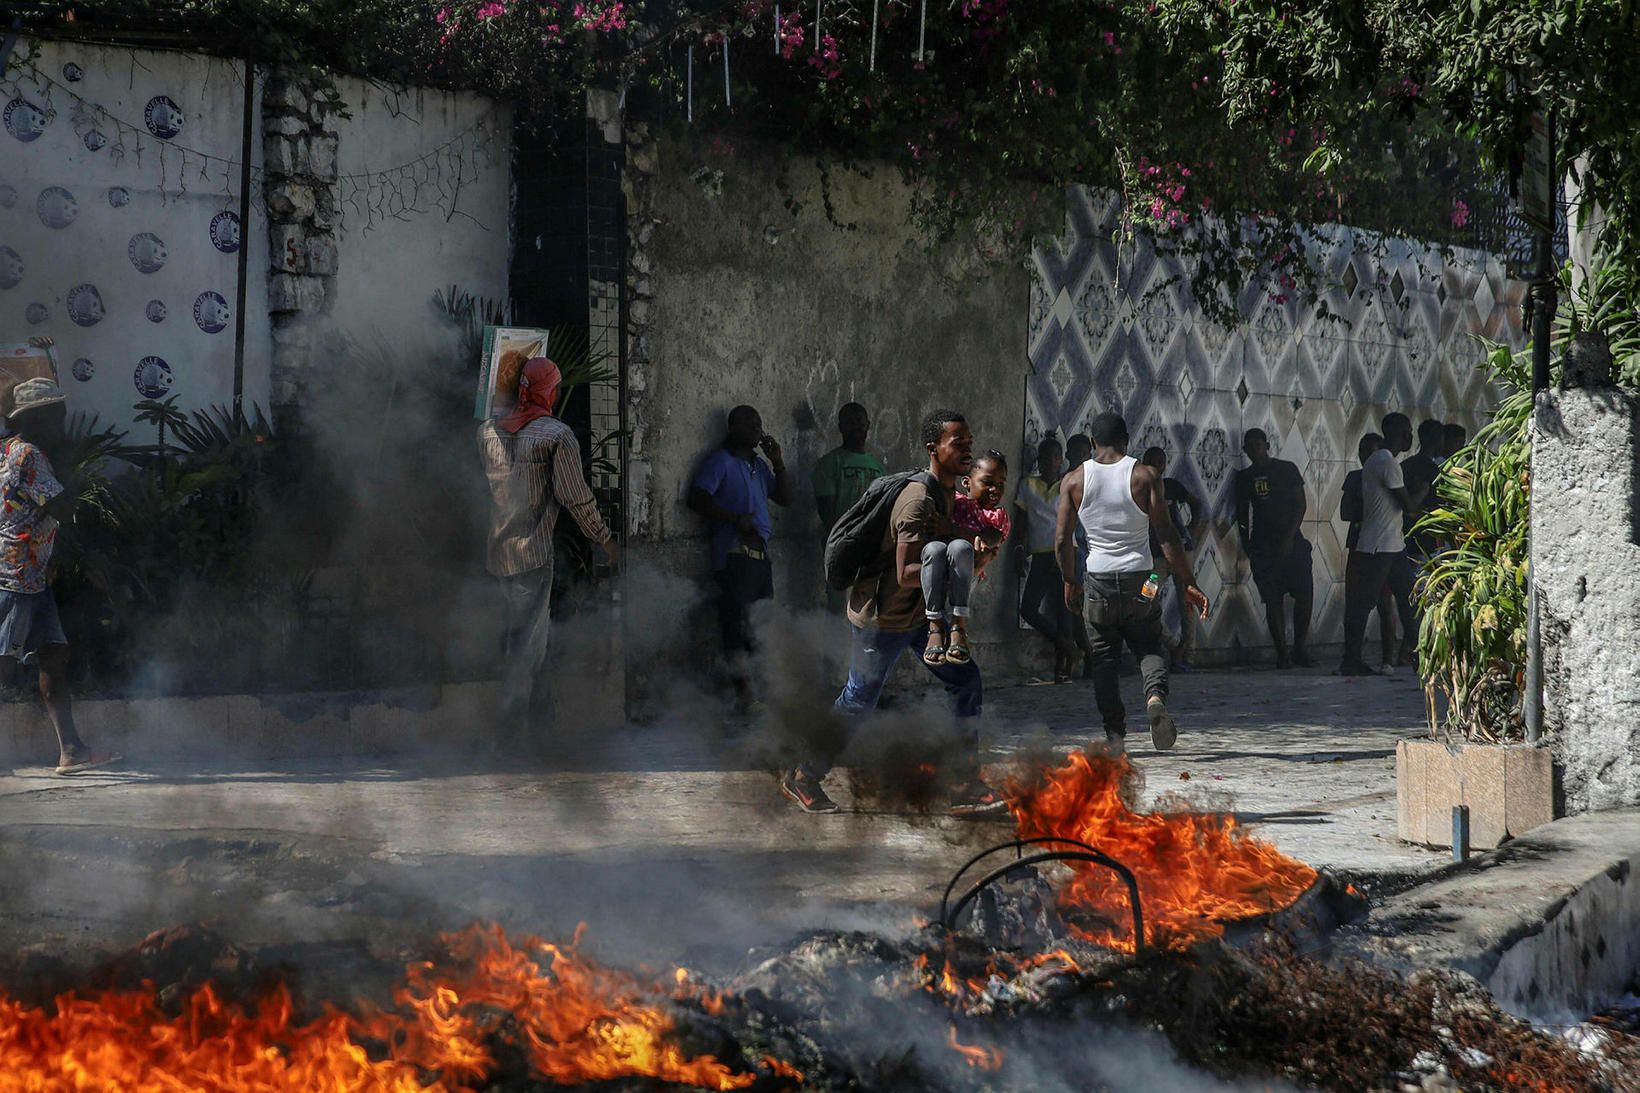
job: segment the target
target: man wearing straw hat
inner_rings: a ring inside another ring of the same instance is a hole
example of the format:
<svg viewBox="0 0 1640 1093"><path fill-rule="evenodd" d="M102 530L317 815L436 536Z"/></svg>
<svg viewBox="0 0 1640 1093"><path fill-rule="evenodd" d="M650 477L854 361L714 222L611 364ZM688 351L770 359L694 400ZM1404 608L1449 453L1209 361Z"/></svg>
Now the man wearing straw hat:
<svg viewBox="0 0 1640 1093"><path fill-rule="evenodd" d="M65 438L65 399L54 379L39 377L26 380L13 389L8 420L15 432L0 439L0 657L37 665L40 692L59 741L58 775L74 775L113 765L124 759L119 753L92 750L76 732L67 680L69 649L47 576L59 523L72 518L76 497L59 482L45 451L58 449Z"/></svg>

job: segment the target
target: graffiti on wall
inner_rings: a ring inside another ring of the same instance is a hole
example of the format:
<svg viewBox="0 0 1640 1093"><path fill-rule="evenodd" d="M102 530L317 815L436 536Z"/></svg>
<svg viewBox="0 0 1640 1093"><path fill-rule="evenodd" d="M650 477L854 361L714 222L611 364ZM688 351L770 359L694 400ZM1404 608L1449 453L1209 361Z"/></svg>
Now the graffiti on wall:
<svg viewBox="0 0 1640 1093"><path fill-rule="evenodd" d="M1118 247L1114 241L1118 203L1113 195L1079 189L1070 194L1067 230L1035 248L1027 339L1033 368L1023 413L1028 450L1050 429L1062 439L1085 429L1095 414L1114 409L1127 419L1135 453L1156 445L1168 452L1170 473L1207 501L1212 521L1193 558L1199 583L1215 603L1214 617L1198 632L1201 648L1228 650L1268 646L1263 607L1252 585L1234 523L1234 479L1245 429L1264 429L1277 456L1297 464L1307 483L1308 514L1303 531L1314 545L1315 641L1341 642L1345 524L1336 519L1343 477L1354 467L1357 442L1389 411L1459 422L1473 433L1498 396L1480 370L1477 336L1520 345L1519 308L1525 286L1507 279L1498 263L1475 253L1446 264L1435 252L1346 232L1315 244L1327 272L1329 320L1259 287L1240 301L1247 322L1230 330L1204 317L1190 296L1181 266L1142 238ZM1169 626L1176 625L1176 606L1169 605Z"/></svg>
<svg viewBox="0 0 1640 1093"><path fill-rule="evenodd" d="M241 238L238 188L243 96L241 73L227 62L170 54L150 65L129 51L39 42L0 78L0 110L4 117L0 161L0 334L6 340L40 334L51 336L69 382L70 409L98 415L105 424L128 425L135 401L177 395L186 409L230 402L233 394L234 317ZM263 299L262 272L254 263L250 299ZM251 311L251 335L262 334L266 316Z"/></svg>
<svg viewBox="0 0 1640 1093"><path fill-rule="evenodd" d="M837 445L836 423L839 410L850 402L858 402L867 407L872 423L868 449L892 468L901 468L917 446L920 417L898 397L881 391L856 369L845 378L836 359L827 358L816 362L806 373L803 389L803 402L798 418L812 423L819 436L814 445L815 457Z"/></svg>

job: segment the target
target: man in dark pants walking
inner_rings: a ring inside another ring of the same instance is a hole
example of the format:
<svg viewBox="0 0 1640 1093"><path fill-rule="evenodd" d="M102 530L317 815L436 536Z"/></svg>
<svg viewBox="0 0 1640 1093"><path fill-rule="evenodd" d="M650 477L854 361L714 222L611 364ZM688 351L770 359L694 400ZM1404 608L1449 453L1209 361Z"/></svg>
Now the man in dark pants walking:
<svg viewBox="0 0 1640 1093"><path fill-rule="evenodd" d="M1159 581L1151 585L1150 535L1155 532L1170 570L1184 580L1186 605L1206 619L1210 603L1197 584L1169 512L1160 474L1127 455L1128 427L1120 414L1102 413L1093 420L1090 430L1096 449L1092 459L1064 476L1057 508L1056 541L1066 607L1079 616L1085 614L1093 648L1095 696L1103 721L1107 746L1118 751L1124 748L1126 725L1118 675L1119 647L1124 640L1139 658L1146 688L1148 717L1154 746L1161 751L1172 747L1178 730L1165 702L1169 692L1168 657L1164 646ZM1084 583L1077 583L1075 529L1079 522L1086 536L1088 550Z"/></svg>
<svg viewBox="0 0 1640 1093"><path fill-rule="evenodd" d="M1413 432L1410 420L1401 413L1390 413L1381 420L1385 446L1369 456L1362 469L1362 527L1357 548L1361 554L1360 577L1353 597L1346 597L1344 655L1336 675L1357 676L1375 674L1362 660L1367 618L1387 582L1393 592L1406 644L1416 642L1417 626L1410 599L1412 583L1410 570L1406 563L1403 517L1406 512L1415 511L1424 499L1427 487L1408 490L1397 456L1411 447ZM1383 674L1392 673L1391 662L1387 656Z"/></svg>
<svg viewBox="0 0 1640 1093"><path fill-rule="evenodd" d="M959 785L951 797L950 810L953 815L972 815L1004 811L1006 803L979 778L977 720L982 707L983 685L979 666L972 661L929 664L922 658L930 636L921 578L922 550L927 543L947 533L956 484L972 465L972 435L962 415L953 410L936 410L924 420L921 434L929 460L927 473L904 484L896 498L883 536L879 558L850 590L848 611L852 632L852 657L846 684L833 705L834 711L853 722L875 710L888 677L908 649L944 685L958 720L967 727L955 767ZM832 813L838 809L821 784L835 756L816 756L781 777L781 791L807 813Z"/></svg>
<svg viewBox="0 0 1640 1093"><path fill-rule="evenodd" d="M1316 666L1307 649L1313 604L1313 582L1311 546L1300 531L1307 508L1304 479L1296 464L1272 457L1266 433L1256 428L1245 432L1243 450L1252 465L1238 472L1235 479L1236 515L1243 548L1250 561L1254 581L1265 607L1267 625L1276 649L1278 668ZM1284 603L1286 596L1293 598L1293 652L1288 652Z"/></svg>
<svg viewBox="0 0 1640 1093"><path fill-rule="evenodd" d="M791 501L791 483L778 442L764 432L760 415L753 407L741 404L729 412L725 442L703 460L688 493L688 507L708 520L712 531L711 556L714 576L719 586L719 613L724 649L731 662L728 670L741 708L751 705L751 688L744 659L754 650L749 613L752 603L773 597L772 567L768 553L771 525L767 501L786 507ZM760 448L768 463L758 456Z"/></svg>

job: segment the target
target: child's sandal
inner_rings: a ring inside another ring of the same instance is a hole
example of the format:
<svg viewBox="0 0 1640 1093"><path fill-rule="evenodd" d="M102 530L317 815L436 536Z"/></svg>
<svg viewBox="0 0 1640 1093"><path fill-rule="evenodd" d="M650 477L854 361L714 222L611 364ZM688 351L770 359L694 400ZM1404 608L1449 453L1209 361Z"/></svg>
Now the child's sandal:
<svg viewBox="0 0 1640 1093"><path fill-rule="evenodd" d="M928 646L923 654L923 659L925 664L932 667L940 666L946 663L949 654L946 646L936 644Z"/></svg>
<svg viewBox="0 0 1640 1093"><path fill-rule="evenodd" d="M954 631L953 640L958 632L962 634L962 640L960 644L954 640L945 652L945 659L946 663L965 665L971 663L972 659L966 640L966 633L962 631Z"/></svg>

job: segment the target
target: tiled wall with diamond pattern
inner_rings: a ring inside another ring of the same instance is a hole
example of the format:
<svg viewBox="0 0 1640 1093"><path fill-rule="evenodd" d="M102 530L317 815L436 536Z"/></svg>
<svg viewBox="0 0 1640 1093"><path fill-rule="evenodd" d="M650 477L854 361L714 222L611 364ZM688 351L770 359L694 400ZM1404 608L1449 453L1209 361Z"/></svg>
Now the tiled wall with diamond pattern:
<svg viewBox="0 0 1640 1093"><path fill-rule="evenodd" d="M1347 233L1315 244L1330 283L1323 297L1334 319L1317 319L1314 307L1276 301L1266 289L1251 289L1239 303L1248 320L1233 330L1208 320L1194 303L1179 262L1157 254L1146 238L1115 243L1117 198L1097 191L1072 191L1065 233L1036 247L1028 321L1029 354L1033 367L1024 409L1028 452L1050 428L1061 438L1084 430L1094 415L1111 408L1124 413L1134 438L1133 453L1158 444L1169 452L1170 471L1209 503L1212 524L1193 555L1198 581L1215 606L1212 618L1197 628L1199 647L1238 658L1270 643L1234 524L1233 476L1246 462L1239 452L1244 430L1264 428L1278 457L1296 462L1309 488L1305 534L1315 546L1314 643L1341 643L1345 524L1337 519L1342 479L1355 465L1356 442L1390 411L1463 423L1473 435L1498 397L1478 365L1482 355L1474 335L1519 345L1523 284L1506 279L1500 263L1467 251L1450 260L1402 242ZM1175 605L1168 604L1169 627L1176 627Z"/></svg>

